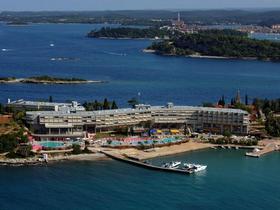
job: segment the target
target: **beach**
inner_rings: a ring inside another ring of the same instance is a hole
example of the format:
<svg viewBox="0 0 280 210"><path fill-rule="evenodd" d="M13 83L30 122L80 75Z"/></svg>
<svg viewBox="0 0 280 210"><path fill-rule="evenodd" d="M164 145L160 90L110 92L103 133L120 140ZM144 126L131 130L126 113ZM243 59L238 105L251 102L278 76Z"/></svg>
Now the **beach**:
<svg viewBox="0 0 280 210"><path fill-rule="evenodd" d="M190 142L182 143L183 144L169 146L157 148L146 150L139 150L134 148L122 149L108 149L102 148L99 150L103 150L110 151L110 153L113 153L117 155L121 155L138 160L142 160L149 159L157 157L172 155L186 152L210 148L213 147L213 144L205 143L201 143L193 141L188 141Z"/></svg>

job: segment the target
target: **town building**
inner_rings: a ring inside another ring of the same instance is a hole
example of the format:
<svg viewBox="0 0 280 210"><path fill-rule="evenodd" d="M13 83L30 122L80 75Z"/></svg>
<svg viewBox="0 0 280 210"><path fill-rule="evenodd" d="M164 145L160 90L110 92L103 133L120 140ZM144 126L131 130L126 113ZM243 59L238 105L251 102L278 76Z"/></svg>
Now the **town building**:
<svg viewBox="0 0 280 210"><path fill-rule="evenodd" d="M280 24L274 24L276 25L272 25L271 28L273 29L280 30Z"/></svg>
<svg viewBox="0 0 280 210"><path fill-rule="evenodd" d="M53 139L79 137L83 137L97 132L108 131L113 131L123 127L134 130L141 128L148 130L152 128L172 129L176 128L182 131L204 132L221 133L228 131L237 134L247 134L249 127L249 117L248 112L236 109L218 108L213 108L193 106L175 106L171 103L169 103L165 106L137 105L134 109L130 108L112 110L90 111L72 111L68 110L52 111L32 111L26 113L26 122L29 126L34 136L43 139Z"/></svg>

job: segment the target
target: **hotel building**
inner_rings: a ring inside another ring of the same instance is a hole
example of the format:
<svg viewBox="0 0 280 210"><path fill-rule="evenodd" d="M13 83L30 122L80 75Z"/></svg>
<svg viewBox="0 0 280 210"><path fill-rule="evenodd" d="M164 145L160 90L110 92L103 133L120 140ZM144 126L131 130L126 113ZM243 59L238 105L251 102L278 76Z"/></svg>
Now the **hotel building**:
<svg viewBox="0 0 280 210"><path fill-rule="evenodd" d="M68 138L85 136L89 133L93 133L105 131L112 131L116 129L125 127L127 128L136 130L140 127L147 129L152 128L166 128L168 129L175 128L183 131L187 129L196 132L203 132L222 133L225 131L229 131L236 134L248 134L249 119L248 112L236 109L216 108L189 106L175 106L171 103L164 106L137 105L134 110L130 108L124 109L93 111L72 111L71 109L58 111L32 111L26 113L26 121L34 135L42 139Z"/></svg>
<svg viewBox="0 0 280 210"><path fill-rule="evenodd" d="M14 101L11 101L9 98L8 101L7 106L13 109L13 110L22 111L57 111L64 110L66 111L70 109L74 111L85 111L85 108L75 101L73 101L70 103L60 103L50 102L30 101L26 101L22 99Z"/></svg>

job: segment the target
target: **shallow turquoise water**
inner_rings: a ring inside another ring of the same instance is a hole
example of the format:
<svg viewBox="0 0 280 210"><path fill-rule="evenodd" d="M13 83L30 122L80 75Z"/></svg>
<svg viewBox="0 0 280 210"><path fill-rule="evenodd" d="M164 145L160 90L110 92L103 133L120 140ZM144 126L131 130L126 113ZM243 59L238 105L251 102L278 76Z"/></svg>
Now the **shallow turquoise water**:
<svg viewBox="0 0 280 210"><path fill-rule="evenodd" d="M246 150L205 150L161 158L152 161L159 164L163 161L178 160L190 162L195 162L208 165L207 172L194 175L184 175L152 171L112 160L91 162L84 161L80 162L67 162L54 164L44 167L37 166L33 167L15 168L0 167L0 209L73 209L200 209L279 209L280 203L280 190L279 181L280 167L279 163L280 153L275 153L256 159L243 156Z"/></svg>

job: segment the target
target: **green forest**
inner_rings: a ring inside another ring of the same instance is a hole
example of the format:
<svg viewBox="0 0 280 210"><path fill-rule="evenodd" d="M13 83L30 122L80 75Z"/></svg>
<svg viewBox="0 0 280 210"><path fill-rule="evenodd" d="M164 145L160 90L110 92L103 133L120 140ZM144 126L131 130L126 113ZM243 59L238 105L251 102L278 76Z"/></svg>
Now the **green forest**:
<svg viewBox="0 0 280 210"><path fill-rule="evenodd" d="M258 40L249 38L246 34L239 32L231 30L209 30L207 31L202 31L198 33L190 34L186 34L179 36L174 36L171 40L167 41L155 42L148 48L156 51L156 53L166 55L191 55L212 56L216 56L238 58L253 58L263 60L267 60L280 61L280 43L270 41L262 40Z"/></svg>
<svg viewBox="0 0 280 210"><path fill-rule="evenodd" d="M91 31L88 35L88 37L99 38L105 37L108 38L141 38L145 39L146 38L151 39L156 37L163 38L165 37L163 36L168 36L172 33L166 30L162 30L155 28L132 28L126 27L114 28L104 27L97 31Z"/></svg>

